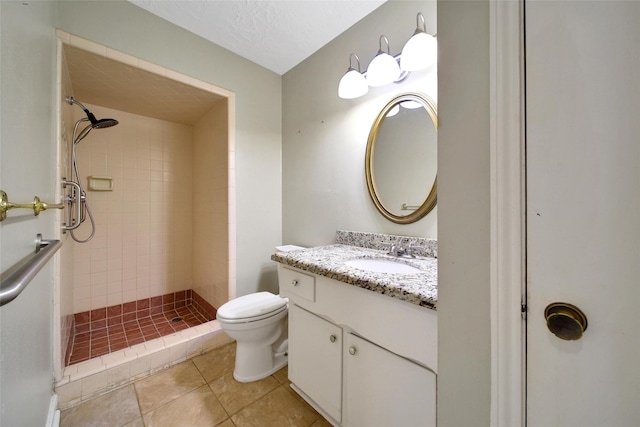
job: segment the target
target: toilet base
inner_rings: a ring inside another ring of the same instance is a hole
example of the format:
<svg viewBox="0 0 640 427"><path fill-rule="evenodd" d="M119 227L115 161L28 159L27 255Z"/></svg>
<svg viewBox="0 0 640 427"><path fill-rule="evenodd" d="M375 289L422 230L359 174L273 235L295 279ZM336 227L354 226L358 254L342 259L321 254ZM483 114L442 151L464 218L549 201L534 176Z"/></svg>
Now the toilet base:
<svg viewBox="0 0 640 427"><path fill-rule="evenodd" d="M256 352L257 348L246 348L247 352L243 352L239 343L237 342L235 367L233 376L236 381L245 383L259 380L267 377L271 375L284 367L288 364L288 359L286 354L273 355L271 345L261 351Z"/></svg>

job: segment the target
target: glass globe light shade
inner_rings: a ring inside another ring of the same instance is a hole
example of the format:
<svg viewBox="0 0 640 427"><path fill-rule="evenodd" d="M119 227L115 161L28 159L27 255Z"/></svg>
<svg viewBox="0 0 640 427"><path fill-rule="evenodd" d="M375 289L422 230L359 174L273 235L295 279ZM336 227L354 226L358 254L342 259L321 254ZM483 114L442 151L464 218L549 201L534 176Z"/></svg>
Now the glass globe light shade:
<svg viewBox="0 0 640 427"><path fill-rule="evenodd" d="M403 48L401 57L400 66L404 71L414 71L427 68L437 62L437 43L436 38L425 32L421 31L417 31L407 42Z"/></svg>
<svg viewBox="0 0 640 427"><path fill-rule="evenodd" d="M393 82L399 78L401 71L396 60L390 55L381 51L379 51L375 58L370 63L367 71L366 80L369 86L376 87L385 85Z"/></svg>
<svg viewBox="0 0 640 427"><path fill-rule="evenodd" d="M387 113L385 117L392 117L398 114L400 110L400 109L399 105L396 105L390 109Z"/></svg>
<svg viewBox="0 0 640 427"><path fill-rule="evenodd" d="M343 99L353 99L362 96L368 92L368 86L365 77L359 72L353 68L350 68L341 79L339 83L338 92L338 96Z"/></svg>
<svg viewBox="0 0 640 427"><path fill-rule="evenodd" d="M425 106L421 103L416 101L408 100L409 101L405 101L400 104L403 108L408 109L415 109L422 108Z"/></svg>

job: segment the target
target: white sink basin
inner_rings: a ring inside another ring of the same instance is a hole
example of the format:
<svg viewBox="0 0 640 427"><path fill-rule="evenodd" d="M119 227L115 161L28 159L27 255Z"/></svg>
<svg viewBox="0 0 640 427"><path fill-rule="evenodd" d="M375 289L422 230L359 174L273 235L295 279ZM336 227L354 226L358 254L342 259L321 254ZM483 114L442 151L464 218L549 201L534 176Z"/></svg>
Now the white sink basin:
<svg viewBox="0 0 640 427"><path fill-rule="evenodd" d="M363 270L379 273L393 273L408 274L421 272L421 270L409 265L385 259L353 259L353 260L344 261L346 265Z"/></svg>

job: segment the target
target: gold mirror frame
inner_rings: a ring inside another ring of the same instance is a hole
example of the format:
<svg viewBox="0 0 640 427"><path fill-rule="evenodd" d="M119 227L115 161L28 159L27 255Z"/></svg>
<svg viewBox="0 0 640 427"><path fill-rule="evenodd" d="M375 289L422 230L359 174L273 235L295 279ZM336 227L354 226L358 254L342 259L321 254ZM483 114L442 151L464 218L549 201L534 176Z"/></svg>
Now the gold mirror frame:
<svg viewBox="0 0 640 427"><path fill-rule="evenodd" d="M434 101L427 96L417 93L407 93L395 97L387 103L378 115L371 128L366 149L365 160L365 173L368 190L371 198L378 211L387 219L398 224L409 224L417 221L424 217L436 206L437 200L437 173L430 191L425 201L413 212L405 216L396 215L388 210L381 201L376 186L373 168L373 154L375 147L376 139L380 128L388 112L395 106L404 101L414 101L422 104L428 113L437 132L438 127L437 112L437 107Z"/></svg>

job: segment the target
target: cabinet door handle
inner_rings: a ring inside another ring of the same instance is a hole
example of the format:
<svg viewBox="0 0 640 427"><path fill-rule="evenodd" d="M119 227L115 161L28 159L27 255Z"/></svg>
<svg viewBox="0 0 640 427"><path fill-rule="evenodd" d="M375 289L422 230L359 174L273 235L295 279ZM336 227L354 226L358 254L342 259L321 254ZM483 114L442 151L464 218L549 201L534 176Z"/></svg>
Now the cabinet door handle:
<svg viewBox="0 0 640 427"><path fill-rule="evenodd" d="M355 355L357 351L355 347L350 347L349 350L350 355Z"/></svg>
<svg viewBox="0 0 640 427"><path fill-rule="evenodd" d="M329 339L331 343L335 343L337 339L336 335L332 334L333 335L330 335Z"/></svg>
<svg viewBox="0 0 640 427"><path fill-rule="evenodd" d="M291 283L291 285L295 287L296 286L298 285L298 281L297 279L293 279Z"/></svg>

